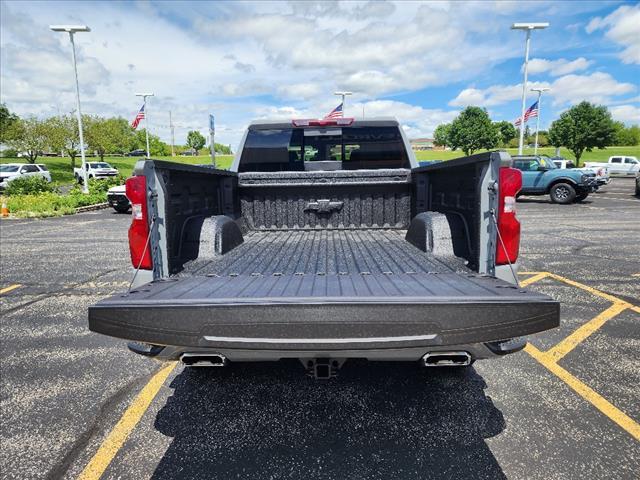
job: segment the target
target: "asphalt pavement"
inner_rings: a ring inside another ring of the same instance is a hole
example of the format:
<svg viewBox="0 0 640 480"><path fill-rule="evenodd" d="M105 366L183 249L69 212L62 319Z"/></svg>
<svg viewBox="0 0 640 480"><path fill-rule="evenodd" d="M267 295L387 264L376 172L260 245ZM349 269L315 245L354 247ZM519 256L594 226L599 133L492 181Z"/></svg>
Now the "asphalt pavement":
<svg viewBox="0 0 640 480"><path fill-rule="evenodd" d="M517 206L523 229L520 264L521 278L530 288L547 293L562 302L561 328L532 337L526 351L495 361L480 361L467 370L421 369L414 365L348 362L335 380L324 382L307 378L298 362L238 365L223 369L161 369L162 365L128 352L123 342L88 332L86 320L87 306L126 287L131 276L126 235L130 217L105 210L49 220L0 220L0 421L0 475L4 478L96 478L102 472L104 478L364 478L494 478L535 479L637 478L640 471L640 371L637 358L640 345L640 199L633 196L633 179L614 179L613 183L581 204L566 206L551 204L547 197L522 197Z"/></svg>

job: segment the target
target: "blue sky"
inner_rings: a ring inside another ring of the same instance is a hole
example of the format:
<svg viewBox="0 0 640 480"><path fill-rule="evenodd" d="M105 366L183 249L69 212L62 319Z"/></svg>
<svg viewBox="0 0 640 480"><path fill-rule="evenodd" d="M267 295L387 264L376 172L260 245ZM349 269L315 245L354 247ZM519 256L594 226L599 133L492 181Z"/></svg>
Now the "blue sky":
<svg viewBox="0 0 640 480"><path fill-rule="evenodd" d="M510 30L511 22L550 22L551 27L533 33L529 85L551 87L543 99L541 122L544 128L566 108L583 100L607 105L615 118L629 124L640 122L640 5L636 2L444 2L354 2L127 2L1 2L0 100L21 115L49 116L75 109L68 38L48 30L48 24L79 23L90 25L92 32L78 35L79 70L84 113L133 117L140 106L135 91L154 91L148 110L151 130L169 141L168 112L172 110L178 144L183 142L189 129L207 130L209 112L217 116L216 140L236 146L247 123L254 118L320 117L338 103L332 92L341 88L355 92L346 105L346 116L396 115L410 137L429 136L438 124L449 121L466 105L486 106L494 120L513 120L518 116L521 91L524 33Z"/></svg>

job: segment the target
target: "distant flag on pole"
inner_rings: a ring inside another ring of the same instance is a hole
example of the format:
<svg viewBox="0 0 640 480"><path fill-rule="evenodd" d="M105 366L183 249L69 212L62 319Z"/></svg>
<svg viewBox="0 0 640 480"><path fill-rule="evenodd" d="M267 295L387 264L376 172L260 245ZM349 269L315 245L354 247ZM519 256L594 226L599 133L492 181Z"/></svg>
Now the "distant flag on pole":
<svg viewBox="0 0 640 480"><path fill-rule="evenodd" d="M538 117L538 101L537 101L529 107L525 112L524 116L524 120L525 124L530 118ZM516 126L519 126L521 122L521 118L517 118L514 122Z"/></svg>
<svg viewBox="0 0 640 480"><path fill-rule="evenodd" d="M144 104L143 104L133 121L132 120L131 127L135 130L138 126L141 120L145 118L144 108Z"/></svg>
<svg viewBox="0 0 640 480"><path fill-rule="evenodd" d="M343 104L341 103L328 114L323 118L325 119L343 118Z"/></svg>

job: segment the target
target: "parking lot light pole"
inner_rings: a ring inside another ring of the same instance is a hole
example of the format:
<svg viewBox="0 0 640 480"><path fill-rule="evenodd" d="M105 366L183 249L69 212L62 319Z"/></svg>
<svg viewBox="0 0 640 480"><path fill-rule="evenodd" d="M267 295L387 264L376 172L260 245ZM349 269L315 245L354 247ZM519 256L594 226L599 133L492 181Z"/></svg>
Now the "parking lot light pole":
<svg viewBox="0 0 640 480"><path fill-rule="evenodd" d="M518 154L522 155L523 151L524 131L524 118L526 103L527 80L529 55L531 32L536 29L543 29L548 27L550 23L514 23L511 27L512 30L524 30L526 33L525 54L524 71L524 75L521 106L519 141Z"/></svg>
<svg viewBox="0 0 640 480"><path fill-rule="evenodd" d="M353 92L343 91L338 91L333 94L341 97L342 111L342 117L344 117L345 107L345 97L353 94L351 93Z"/></svg>
<svg viewBox="0 0 640 480"><path fill-rule="evenodd" d="M146 105L146 98L154 95L154 93L135 93L135 95L143 97L143 101L145 124L146 144L146 148L147 158L150 158L149 135L148 122L148 113Z"/></svg>
<svg viewBox="0 0 640 480"><path fill-rule="evenodd" d="M536 122L536 131L534 149L534 155L537 155L538 145L539 131L541 111L541 99L542 93L551 90L547 87L541 87L539 88L533 88L530 90L538 93L537 103L537 107L538 111Z"/></svg>
<svg viewBox="0 0 640 480"><path fill-rule="evenodd" d="M82 189L83 193L87 194L89 193L88 184L88 174L86 166L85 150L83 134L82 116L81 112L79 86L77 68L76 56L74 38L74 34L78 32L89 32L91 31L89 27L85 25L50 25L50 30L58 32L65 32L69 34L69 36L72 48L72 61L74 69L76 92L76 96L77 106L76 111L78 123L81 161L81 166L83 174L83 185Z"/></svg>

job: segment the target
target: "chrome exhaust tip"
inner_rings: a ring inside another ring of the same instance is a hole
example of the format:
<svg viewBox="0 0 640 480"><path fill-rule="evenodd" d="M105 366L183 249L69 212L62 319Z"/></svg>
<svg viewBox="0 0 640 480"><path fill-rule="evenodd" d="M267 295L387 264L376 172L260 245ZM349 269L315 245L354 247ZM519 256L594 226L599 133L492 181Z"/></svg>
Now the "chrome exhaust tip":
<svg viewBox="0 0 640 480"><path fill-rule="evenodd" d="M224 355L216 353L209 354L207 353L183 353L180 358L180 360L185 366L194 367L225 367L227 360Z"/></svg>
<svg viewBox="0 0 640 480"><path fill-rule="evenodd" d="M467 366L471 364L472 358L468 352L460 351L449 352L443 351L438 352L429 352L422 357L422 360L425 367L436 367L459 366Z"/></svg>

